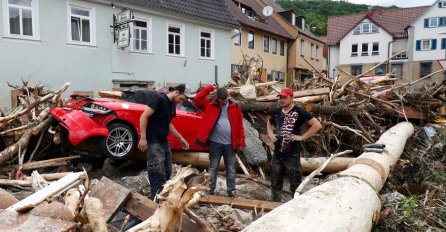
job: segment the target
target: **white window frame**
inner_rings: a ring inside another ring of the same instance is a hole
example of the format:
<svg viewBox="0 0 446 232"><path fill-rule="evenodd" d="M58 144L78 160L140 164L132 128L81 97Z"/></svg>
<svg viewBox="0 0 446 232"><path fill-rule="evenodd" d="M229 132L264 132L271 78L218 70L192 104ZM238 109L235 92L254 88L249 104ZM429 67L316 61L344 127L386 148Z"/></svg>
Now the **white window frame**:
<svg viewBox="0 0 446 232"><path fill-rule="evenodd" d="M96 46L96 10L94 6L88 4L82 3L75 1L67 1L67 43L70 44L75 45L92 46ZM71 13L71 9L72 7L77 8L83 10L89 11L89 15L90 31L90 42L76 41L72 41L71 18L72 14Z"/></svg>
<svg viewBox="0 0 446 232"><path fill-rule="evenodd" d="M432 49L432 40L430 39L423 39L425 40L421 40L421 44L420 48L421 47L420 49L423 51L433 50ZM428 41L429 43L428 48L424 48L424 46L423 46L425 41Z"/></svg>
<svg viewBox="0 0 446 232"><path fill-rule="evenodd" d="M353 57L354 56L358 56L359 54L358 50L359 52L359 45L357 44L352 44L351 51L351 56ZM353 52L353 46L356 45L356 52Z"/></svg>
<svg viewBox="0 0 446 232"><path fill-rule="evenodd" d="M214 60L215 58L215 32L213 29L205 28L200 27L199 30L199 55L200 59L207 59ZM211 53L211 57L201 56L201 38L202 40L201 34L202 32L209 33L210 33L211 37L210 39L211 45L210 49Z"/></svg>
<svg viewBox="0 0 446 232"><path fill-rule="evenodd" d="M135 21L139 21L146 22L147 28L147 51L141 50L136 50L134 47L134 31L135 27L133 22L129 24L131 25L130 26L131 34L130 32L131 37L130 42L130 51L135 53L139 53L152 54L152 19L149 17L143 17L135 15L134 18Z"/></svg>
<svg viewBox="0 0 446 232"><path fill-rule="evenodd" d="M379 55L379 42L373 42L372 45L372 55ZM375 51L374 49L374 45L377 44L378 46L378 50Z"/></svg>
<svg viewBox="0 0 446 232"><path fill-rule="evenodd" d="M311 44L311 59L314 59L315 57L315 46L312 42Z"/></svg>
<svg viewBox="0 0 446 232"><path fill-rule="evenodd" d="M446 8L446 1L442 1L440 2L441 4L441 8Z"/></svg>
<svg viewBox="0 0 446 232"><path fill-rule="evenodd" d="M372 31L372 26L370 22L365 22L361 24L361 30L362 34L370 34ZM369 29L368 31L364 31L364 26L367 25L369 26L368 30Z"/></svg>
<svg viewBox="0 0 446 232"><path fill-rule="evenodd" d="M8 0L2 0L3 4L2 9L3 7L3 19L4 37L17 39L30 40L40 40L39 15L39 0L32 0L31 5L31 7L29 7L17 6L17 8L23 9L27 9L31 10L32 14L32 36L22 35L22 31L21 34L19 35L10 33L9 14L9 5ZM20 19L20 24L21 26L22 25L22 21ZM20 30L21 32L23 28L20 26Z"/></svg>
<svg viewBox="0 0 446 232"><path fill-rule="evenodd" d="M272 38L271 41L271 53L273 54L277 54L278 48L278 42L277 38Z"/></svg>
<svg viewBox="0 0 446 232"><path fill-rule="evenodd" d="M176 22L167 22L166 29L166 55L168 56L181 57L185 57L185 24L180 23ZM173 54L169 53L169 27L175 27L180 28L180 34L179 32L180 38L180 54Z"/></svg>
<svg viewBox="0 0 446 232"><path fill-rule="evenodd" d="M369 54L369 43L361 43L361 56L368 56ZM365 52L363 49L363 45L366 44L367 45L367 49Z"/></svg>
<svg viewBox="0 0 446 232"><path fill-rule="evenodd" d="M435 18L430 18L428 19L429 23L429 28L434 28L439 26L439 18L433 17ZM433 23L434 22L436 23Z"/></svg>
<svg viewBox="0 0 446 232"><path fill-rule="evenodd" d="M263 38L263 50L265 53L269 53L270 51L270 36L268 35L264 35ZM266 45L265 43L266 41Z"/></svg>
<svg viewBox="0 0 446 232"><path fill-rule="evenodd" d="M255 31L249 30L248 33L247 45L248 49L250 49L254 50L255 48ZM252 33L252 46L253 44L252 49L249 44L250 44L249 36L251 35Z"/></svg>
<svg viewBox="0 0 446 232"><path fill-rule="evenodd" d="M300 49L301 47L300 55L303 56L304 56L304 50L305 42L302 38L300 42L301 42L300 46L301 44Z"/></svg>
<svg viewBox="0 0 446 232"><path fill-rule="evenodd" d="M319 51L319 45L315 45L316 47L316 60L319 60L319 53L320 49Z"/></svg>
<svg viewBox="0 0 446 232"><path fill-rule="evenodd" d="M239 29L235 29L232 31L234 32L233 43L235 46L240 46L241 44L241 31Z"/></svg>

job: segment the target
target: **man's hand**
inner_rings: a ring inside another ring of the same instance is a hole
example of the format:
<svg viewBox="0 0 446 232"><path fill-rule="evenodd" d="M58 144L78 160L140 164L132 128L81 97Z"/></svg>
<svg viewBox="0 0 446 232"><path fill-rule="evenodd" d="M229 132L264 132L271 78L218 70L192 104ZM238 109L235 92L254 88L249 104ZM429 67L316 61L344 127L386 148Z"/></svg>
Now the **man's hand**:
<svg viewBox="0 0 446 232"><path fill-rule="evenodd" d="M214 89L214 90L218 88L219 84L218 86L218 83L213 83L212 85Z"/></svg>
<svg viewBox="0 0 446 232"><path fill-rule="evenodd" d="M276 134L272 133L268 133L269 138L273 141L271 142L276 142L277 141L277 137Z"/></svg>
<svg viewBox="0 0 446 232"><path fill-rule="evenodd" d="M189 145L187 141L183 138L180 139L182 140L180 140L182 144L184 150L188 150L189 149Z"/></svg>
<svg viewBox="0 0 446 232"><path fill-rule="evenodd" d="M304 140L303 136L298 135L294 135L294 134L290 136L292 142L293 141L303 141Z"/></svg>
<svg viewBox="0 0 446 232"><path fill-rule="evenodd" d="M143 152L147 150L147 142L146 138L140 138L138 145L138 149Z"/></svg>

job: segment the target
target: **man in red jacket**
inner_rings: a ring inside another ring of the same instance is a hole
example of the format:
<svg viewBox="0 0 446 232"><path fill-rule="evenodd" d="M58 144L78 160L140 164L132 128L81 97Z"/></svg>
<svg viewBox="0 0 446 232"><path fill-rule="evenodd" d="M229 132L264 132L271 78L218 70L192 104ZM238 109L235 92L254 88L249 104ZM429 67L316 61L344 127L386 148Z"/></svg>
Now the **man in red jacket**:
<svg viewBox="0 0 446 232"><path fill-rule="evenodd" d="M209 194L213 195L216 187L217 171L222 155L223 157L226 169L226 181L228 196L234 198L236 189L235 180L236 176L235 169L235 151L245 147L245 136L243 126L243 116L240 107L228 98L228 91L224 88L216 88L219 86L215 84L213 85L208 85L197 94L194 99L196 103L204 109L203 122L197 133L197 143L204 146L209 145L209 154L210 164L209 171L210 177ZM208 95L216 89L216 98L209 98Z"/></svg>

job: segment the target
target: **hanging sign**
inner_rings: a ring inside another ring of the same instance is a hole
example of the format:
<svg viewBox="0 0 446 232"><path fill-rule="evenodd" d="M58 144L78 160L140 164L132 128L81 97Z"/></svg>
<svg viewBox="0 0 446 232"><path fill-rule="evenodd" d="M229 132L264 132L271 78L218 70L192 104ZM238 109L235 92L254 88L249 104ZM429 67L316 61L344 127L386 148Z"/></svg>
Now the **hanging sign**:
<svg viewBox="0 0 446 232"><path fill-rule="evenodd" d="M127 28L123 28L118 30L118 48L124 48L129 46L130 37L130 35L128 26Z"/></svg>
<svg viewBox="0 0 446 232"><path fill-rule="evenodd" d="M129 23L132 19L132 14L131 10L124 10L126 11L119 12L117 15L117 22L116 22L118 25L121 24Z"/></svg>

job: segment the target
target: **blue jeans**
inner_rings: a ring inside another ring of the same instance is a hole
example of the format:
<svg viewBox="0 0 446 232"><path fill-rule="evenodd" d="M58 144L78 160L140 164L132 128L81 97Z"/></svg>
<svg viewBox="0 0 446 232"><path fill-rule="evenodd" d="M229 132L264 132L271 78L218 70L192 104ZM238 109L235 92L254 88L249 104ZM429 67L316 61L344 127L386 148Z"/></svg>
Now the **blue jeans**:
<svg viewBox="0 0 446 232"><path fill-rule="evenodd" d="M172 156L169 144L165 143L160 144L158 143L149 143L147 149L147 168L151 191L150 198L154 199L157 193L161 192L166 181L170 179L172 171Z"/></svg>
<svg viewBox="0 0 446 232"><path fill-rule="evenodd" d="M226 171L226 183L228 192L236 190L236 186L235 181L236 177L235 166L235 155L231 144L226 145L214 142L211 141L209 145L209 155L210 165L209 170L210 178L210 182L209 186L210 190L215 190L216 186L217 175L217 171L222 155L224 160Z"/></svg>

